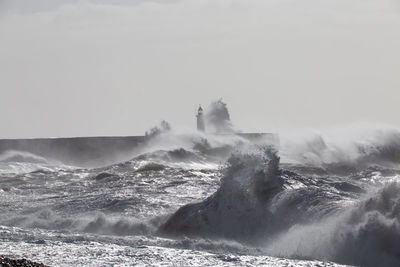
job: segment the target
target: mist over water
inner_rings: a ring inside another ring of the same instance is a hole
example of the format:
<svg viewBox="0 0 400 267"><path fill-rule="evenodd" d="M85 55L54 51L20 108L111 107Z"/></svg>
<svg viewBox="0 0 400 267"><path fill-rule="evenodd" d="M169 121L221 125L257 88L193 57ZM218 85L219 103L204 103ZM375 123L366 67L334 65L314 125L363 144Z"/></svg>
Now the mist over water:
<svg viewBox="0 0 400 267"><path fill-rule="evenodd" d="M400 131L396 128L370 125L343 127L310 133L280 134L278 143L254 143L241 136L226 133L234 130L226 104L216 100L206 111L207 127L223 134L210 134L175 127L166 121L146 132L147 139L133 150L121 150L121 160L114 154L109 154L112 164L100 164L96 167L76 167L42 155L21 151L7 151L0 154L0 235L0 254L18 257L27 257L52 265L128 265L132 264L153 265L174 261L182 265L256 265L263 264L279 266L285 264L316 266L324 264L338 265L345 264L364 266L398 266L400 262ZM71 257L69 251L75 251Z"/></svg>
<svg viewBox="0 0 400 267"><path fill-rule="evenodd" d="M310 165L320 167L330 167L328 165L347 166L361 169L373 165L383 165L386 167L397 168L400 158L400 133L399 129L393 127L370 124L355 124L351 126L347 125L316 132L296 132L289 135L284 133L280 135L280 153L286 162L293 162L299 164Z"/></svg>
<svg viewBox="0 0 400 267"><path fill-rule="evenodd" d="M220 99L220 100L212 102L206 111L206 124L207 130L208 128L210 132L225 133L230 133L234 132L233 124L232 124L229 112L227 106L228 105L221 100L223 99Z"/></svg>

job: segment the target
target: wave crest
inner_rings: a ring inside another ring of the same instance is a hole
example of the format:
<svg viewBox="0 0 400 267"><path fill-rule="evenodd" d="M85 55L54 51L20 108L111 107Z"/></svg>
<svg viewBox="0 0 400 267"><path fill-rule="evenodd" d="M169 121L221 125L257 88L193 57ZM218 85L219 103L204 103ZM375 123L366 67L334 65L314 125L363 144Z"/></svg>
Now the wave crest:
<svg viewBox="0 0 400 267"><path fill-rule="evenodd" d="M5 162L9 163L13 162L30 163L36 163L49 164L49 162L47 159L29 152L19 151L13 150L9 150L0 154L0 162Z"/></svg>
<svg viewBox="0 0 400 267"><path fill-rule="evenodd" d="M400 131L396 129L371 129L359 129L357 133L341 132L336 133L334 130L328 134L315 134L299 140L295 138L282 137L282 146L280 150L284 162L299 164L310 167L320 167L331 173L342 173L346 174L364 169L373 166L379 166L391 168L397 168L400 161Z"/></svg>
<svg viewBox="0 0 400 267"><path fill-rule="evenodd" d="M271 198L281 190L283 185L283 181L279 175L279 158L274 150L270 148L263 148L246 154L240 153L231 156L223 173L223 177L221 180L221 185L217 192L208 198L203 202L184 206L171 216L167 222L160 227L160 232L164 234L198 236L204 236L225 237L233 239L253 239L258 234L259 230L268 227L268 219L264 220L260 220L260 218L268 218L270 214L269 210L265 207L266 200Z"/></svg>
<svg viewBox="0 0 400 267"><path fill-rule="evenodd" d="M381 189L374 192L366 199L339 212L334 213L323 219L310 222L306 224L297 224L268 242L266 246L267 253L286 257L297 258L308 258L328 260L334 261L340 263L357 265L362 266L399 266L400 262L400 183L391 183L386 185Z"/></svg>

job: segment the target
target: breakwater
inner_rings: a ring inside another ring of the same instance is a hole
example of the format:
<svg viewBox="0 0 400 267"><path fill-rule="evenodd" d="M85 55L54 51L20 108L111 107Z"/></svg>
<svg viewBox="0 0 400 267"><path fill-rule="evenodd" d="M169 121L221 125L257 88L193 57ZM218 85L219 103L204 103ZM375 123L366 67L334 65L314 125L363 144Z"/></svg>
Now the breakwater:
<svg viewBox="0 0 400 267"><path fill-rule="evenodd" d="M81 137L59 138L16 139L0 139L0 154L9 151L22 151L32 153L36 155L57 160L70 165L85 167L91 167L102 166L124 160L128 160L130 155L132 155L147 143L151 142L148 136L114 136L109 137ZM266 133L237 133L235 134L256 143L266 142L275 144L279 142L278 135ZM219 136L224 135L228 136L233 134L218 134Z"/></svg>
<svg viewBox="0 0 400 267"><path fill-rule="evenodd" d="M112 163L113 159L125 154L127 154L144 144L146 140L146 136L128 136L124 137L83 137L61 138L18 139L0 139L0 153L12 150L28 152L44 157L60 161L64 163L83 167L92 166L99 166Z"/></svg>

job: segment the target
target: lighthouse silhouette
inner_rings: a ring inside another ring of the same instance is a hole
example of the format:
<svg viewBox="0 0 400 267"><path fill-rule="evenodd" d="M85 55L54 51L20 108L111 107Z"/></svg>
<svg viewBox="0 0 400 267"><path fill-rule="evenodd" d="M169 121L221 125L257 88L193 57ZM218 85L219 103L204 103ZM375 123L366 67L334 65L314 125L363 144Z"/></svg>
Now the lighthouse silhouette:
<svg viewBox="0 0 400 267"><path fill-rule="evenodd" d="M197 119L197 130L203 132L205 132L205 126L203 110L200 104L198 110L196 117Z"/></svg>

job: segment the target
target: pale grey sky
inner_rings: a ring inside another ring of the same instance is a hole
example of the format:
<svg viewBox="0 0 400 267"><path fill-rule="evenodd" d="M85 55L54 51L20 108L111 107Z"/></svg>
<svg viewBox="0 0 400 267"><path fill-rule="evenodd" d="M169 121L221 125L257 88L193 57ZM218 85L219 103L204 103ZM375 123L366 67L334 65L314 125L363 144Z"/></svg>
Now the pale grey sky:
<svg viewBox="0 0 400 267"><path fill-rule="evenodd" d="M168 0L160 1L50 0L0 0L0 88L1 138L141 134L164 118L174 126L195 127L195 112L199 103L206 106L212 101L222 97L229 107L234 124L244 131L275 131L281 127L320 127L360 121L370 121L400 126L400 6L396 0Z"/></svg>

